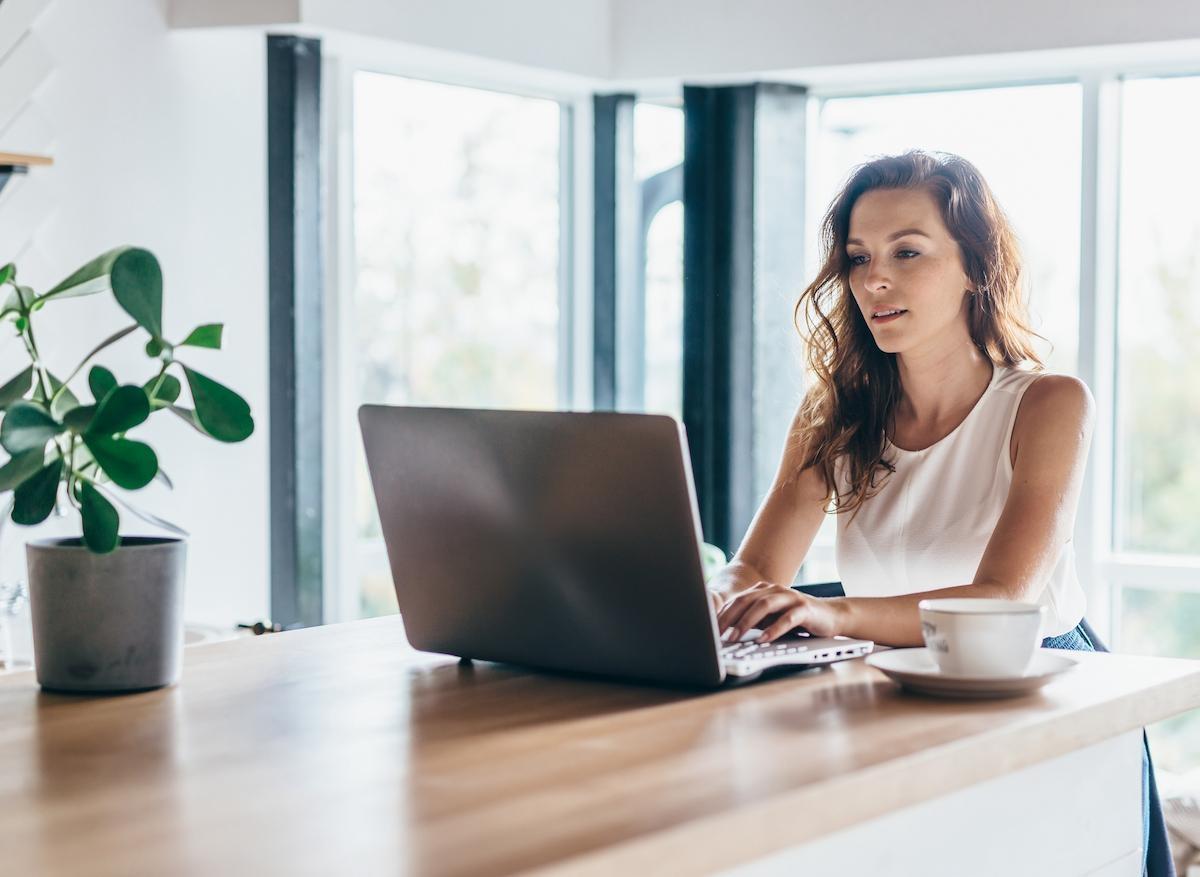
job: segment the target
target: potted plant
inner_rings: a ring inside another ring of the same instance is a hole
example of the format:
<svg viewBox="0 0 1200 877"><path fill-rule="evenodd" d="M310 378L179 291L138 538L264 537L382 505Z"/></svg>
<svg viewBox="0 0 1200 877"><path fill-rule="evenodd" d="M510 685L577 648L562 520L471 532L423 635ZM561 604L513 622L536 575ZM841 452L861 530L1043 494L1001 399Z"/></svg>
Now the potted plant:
<svg viewBox="0 0 1200 877"><path fill-rule="evenodd" d="M162 322L162 274L156 257L144 248L122 247L102 254L42 294L18 283L14 265L0 267L0 321L12 326L27 352L31 365L0 387L0 445L9 457L0 468L0 495L10 494L4 511L17 525L38 525L55 511L79 513L82 537L36 540L26 546L37 680L45 689L88 692L144 690L170 684L178 678L182 645L182 613L186 531L132 506L122 492L138 490L156 479L171 487L152 447L127 435L155 412L167 411L206 436L225 442L242 442L255 429L249 406L239 395L184 363L178 356L188 348L221 348L222 324L201 325L175 344L165 339ZM40 356L33 324L44 308L71 298L109 291L133 322L93 347L64 379L52 373ZM144 383L120 383L111 371L91 361L109 346L139 331L147 336L144 350L156 369ZM173 536L121 536L118 506ZM85 371L89 402L71 388ZM181 402L185 383L192 404Z"/></svg>

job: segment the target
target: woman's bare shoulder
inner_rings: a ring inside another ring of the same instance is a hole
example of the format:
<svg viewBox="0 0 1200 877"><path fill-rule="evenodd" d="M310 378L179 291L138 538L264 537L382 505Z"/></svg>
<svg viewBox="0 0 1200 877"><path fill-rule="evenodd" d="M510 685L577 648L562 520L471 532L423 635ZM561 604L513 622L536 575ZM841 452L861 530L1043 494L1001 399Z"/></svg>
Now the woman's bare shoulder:
<svg viewBox="0 0 1200 877"><path fill-rule="evenodd" d="M1078 378L1070 375L1051 373L1042 373L1035 378L1026 391L1021 402L1021 409L1047 414L1057 410L1070 415L1090 414L1095 405L1093 394L1085 382Z"/></svg>
<svg viewBox="0 0 1200 877"><path fill-rule="evenodd" d="M1032 441L1049 446L1059 442L1073 442L1081 433L1090 434L1095 415L1095 399L1087 384L1075 376L1051 373L1044 373L1037 376L1027 388L1021 400L1013 429L1011 449L1014 461L1021 445Z"/></svg>

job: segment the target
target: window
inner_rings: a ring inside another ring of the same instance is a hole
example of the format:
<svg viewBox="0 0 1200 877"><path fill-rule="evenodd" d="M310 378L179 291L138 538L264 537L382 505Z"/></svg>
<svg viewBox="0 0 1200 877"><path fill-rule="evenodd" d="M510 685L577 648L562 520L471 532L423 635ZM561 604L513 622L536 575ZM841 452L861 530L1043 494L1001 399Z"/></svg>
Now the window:
<svg viewBox="0 0 1200 877"><path fill-rule="evenodd" d="M645 291L645 391L644 408L645 412L668 414L682 421L683 363L683 298L682 261L683 207L681 201L676 200L661 208L650 223L646 238Z"/></svg>
<svg viewBox="0 0 1200 877"><path fill-rule="evenodd" d="M1081 88L1076 83L1013 87L831 98L820 100L810 143L806 246L807 276L813 276L819 263L818 227L831 201L856 166L875 157L916 148L958 154L975 164L989 183L1018 233L1026 263L1033 329L1050 340L1037 345L1050 371L1076 372L1080 247ZM837 519L828 516L801 574L802 582L837 580L833 551ZM777 428L767 432L767 412L758 415L756 449L771 465L759 466L758 495L766 492L785 438ZM762 390L763 405L770 408L787 407L792 414L798 401L793 389L766 376L771 385Z"/></svg>
<svg viewBox="0 0 1200 877"><path fill-rule="evenodd" d="M392 75L358 72L353 79L354 222L356 282L352 304L345 317L352 325L353 349L347 352L356 402L545 409L559 407L558 389L567 354L559 350L560 130L562 111L559 102L409 79ZM356 454L354 497L358 599L349 616L365 617L395 611L395 597L358 435L344 445Z"/></svg>
<svg viewBox="0 0 1200 877"><path fill-rule="evenodd" d="M1148 588L1129 586L1121 589L1120 641L1122 650L1129 653L1200 659L1200 587L1187 591L1164 590L1161 586ZM1200 764L1200 711L1194 710L1151 726L1148 732L1156 764L1181 773Z"/></svg>
<svg viewBox="0 0 1200 877"><path fill-rule="evenodd" d="M1119 246L1117 388L1118 411L1115 534L1119 551L1200 555L1200 515L1196 514L1196 498L1200 493L1200 386L1190 377L1200 372L1200 316L1195 307L1200 295L1200 219L1194 207L1200 198L1200 167L1196 162L1196 143L1200 136L1200 118L1176 110L1200 102L1200 77L1130 81L1123 84Z"/></svg>
<svg viewBox="0 0 1200 877"><path fill-rule="evenodd" d="M1200 125L1194 115L1177 111L1200 100L1200 76L1128 80L1121 85L1121 141L1117 308L1113 555L1107 567L1115 610L1114 647L1128 652L1200 659L1200 517L1196 513L1200 476L1200 389L1191 377L1200 365L1200 318L1193 305L1200 293L1200 222L1193 207L1200 196L1200 172L1194 156ZM1200 717L1193 713L1162 722L1148 730L1158 764L1177 772L1200 765Z"/></svg>
<svg viewBox="0 0 1200 877"><path fill-rule="evenodd" d="M682 420L683 354L683 211L682 206L683 114L680 107L637 101L634 113L635 172L642 194L642 203L646 212L642 219L643 283L644 356L643 365L643 411L668 414Z"/></svg>

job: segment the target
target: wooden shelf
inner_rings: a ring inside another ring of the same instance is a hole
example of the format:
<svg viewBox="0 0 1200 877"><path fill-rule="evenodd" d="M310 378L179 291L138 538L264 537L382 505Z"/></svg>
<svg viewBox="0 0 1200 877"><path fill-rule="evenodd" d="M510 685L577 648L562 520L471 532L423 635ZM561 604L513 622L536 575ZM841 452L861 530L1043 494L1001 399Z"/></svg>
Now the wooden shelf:
<svg viewBox="0 0 1200 877"><path fill-rule="evenodd" d="M0 152L0 166L20 166L27 167L37 165L49 165L53 164L53 159L47 156L43 156L14 153Z"/></svg>
<svg viewBox="0 0 1200 877"><path fill-rule="evenodd" d="M47 156L43 156L15 153L0 152L0 189L2 191L13 175L27 173L30 166L43 166L53 164L53 160Z"/></svg>

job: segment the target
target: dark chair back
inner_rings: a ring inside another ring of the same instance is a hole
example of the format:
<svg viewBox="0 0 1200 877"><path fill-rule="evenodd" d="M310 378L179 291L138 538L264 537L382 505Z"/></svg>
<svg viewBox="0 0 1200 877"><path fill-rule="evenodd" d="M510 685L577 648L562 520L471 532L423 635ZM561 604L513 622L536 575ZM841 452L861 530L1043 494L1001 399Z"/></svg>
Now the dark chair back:
<svg viewBox="0 0 1200 877"><path fill-rule="evenodd" d="M1079 624L1079 626L1086 637L1092 644L1097 652L1109 652L1108 647L1103 643L1089 623L1086 618L1082 618Z"/></svg>
<svg viewBox="0 0 1200 877"><path fill-rule="evenodd" d="M837 597L844 596L844 591L841 582L826 582L801 585L793 585L794 589L811 596L822 598Z"/></svg>

